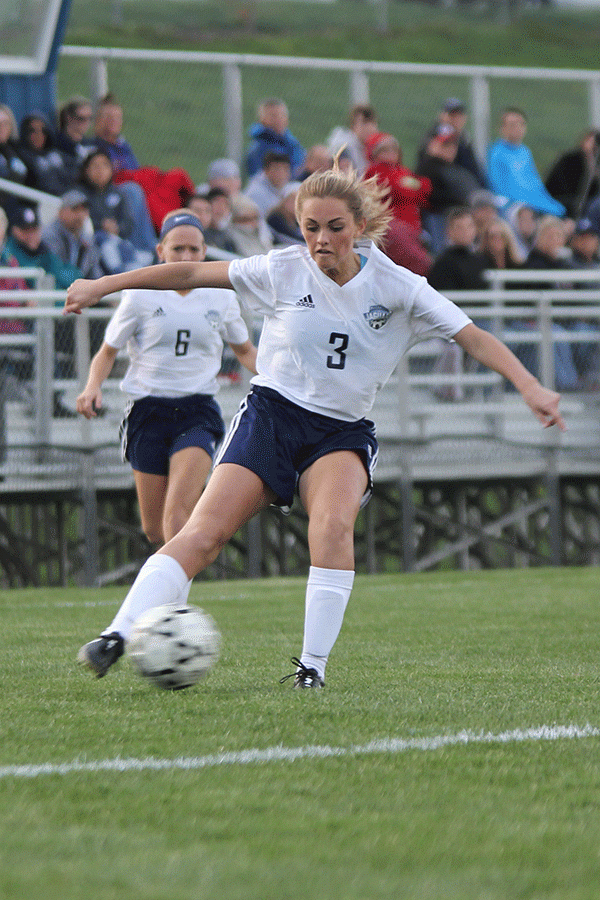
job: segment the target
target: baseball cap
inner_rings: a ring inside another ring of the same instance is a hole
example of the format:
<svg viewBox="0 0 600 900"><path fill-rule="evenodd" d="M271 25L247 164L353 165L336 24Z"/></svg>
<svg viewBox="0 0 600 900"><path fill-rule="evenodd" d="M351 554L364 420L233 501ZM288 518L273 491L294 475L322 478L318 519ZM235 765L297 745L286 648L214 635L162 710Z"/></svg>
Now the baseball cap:
<svg viewBox="0 0 600 900"><path fill-rule="evenodd" d="M73 188L62 195L61 200L61 207L73 208L81 205L89 206L89 202L85 193L77 188Z"/></svg>
<svg viewBox="0 0 600 900"><path fill-rule="evenodd" d="M454 127L445 123L441 124L437 125L434 131L433 136L438 139L441 143L445 143L458 140L458 132Z"/></svg>
<svg viewBox="0 0 600 900"><path fill-rule="evenodd" d="M449 113L456 112L465 112L466 108L465 103L458 98L454 97L453 98L449 98L443 103L442 110Z"/></svg>
<svg viewBox="0 0 600 900"><path fill-rule="evenodd" d="M16 211L16 212L12 218L11 225L24 229L39 227L39 219L36 210L31 207L22 207Z"/></svg>
<svg viewBox="0 0 600 900"><path fill-rule="evenodd" d="M580 218L576 223L574 230L574 234L580 235L584 234L591 233L598 235L598 231L592 222L589 218Z"/></svg>
<svg viewBox="0 0 600 900"><path fill-rule="evenodd" d="M207 174L207 180L210 181L216 178L240 178L240 170L238 165L234 160L226 158L220 158L213 161L209 166Z"/></svg>

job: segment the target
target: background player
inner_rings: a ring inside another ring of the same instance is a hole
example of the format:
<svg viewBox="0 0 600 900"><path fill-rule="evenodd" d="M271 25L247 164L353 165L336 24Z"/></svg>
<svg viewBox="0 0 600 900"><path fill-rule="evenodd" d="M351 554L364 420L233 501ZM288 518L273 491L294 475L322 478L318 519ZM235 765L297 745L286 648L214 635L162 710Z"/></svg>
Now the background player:
<svg viewBox="0 0 600 900"><path fill-rule="evenodd" d="M160 545L174 536L188 519L203 489L210 470L215 448L223 438L224 426L220 409L214 397L218 389L216 376L220 368L224 341L228 342L239 361L255 373L256 349L251 343L234 292L220 289L179 290L133 290L125 292L106 329L103 343L92 360L87 384L77 399L77 410L87 418L95 417L102 404L102 384L112 370L118 352L127 345L130 362L121 386L129 398L126 415L121 427L123 451L133 468L143 530L151 544ZM177 210L167 216L163 223L157 250L158 259L165 262L204 260L206 250L199 220L188 210Z"/></svg>

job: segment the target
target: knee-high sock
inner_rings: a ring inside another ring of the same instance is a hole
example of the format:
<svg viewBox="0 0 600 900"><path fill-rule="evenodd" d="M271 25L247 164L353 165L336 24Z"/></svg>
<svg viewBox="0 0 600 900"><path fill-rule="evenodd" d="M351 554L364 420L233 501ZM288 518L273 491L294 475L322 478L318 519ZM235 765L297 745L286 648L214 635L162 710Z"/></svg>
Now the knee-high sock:
<svg viewBox="0 0 600 900"><path fill-rule="evenodd" d="M134 623L145 611L166 604L186 603L190 582L182 567L174 558L164 554L153 554L143 565L113 621L103 634L118 632L127 641Z"/></svg>
<svg viewBox="0 0 600 900"><path fill-rule="evenodd" d="M354 579L354 571L327 569L311 566L306 591L304 639L301 660L305 665L316 669L323 679L328 657L340 632L346 607L350 596Z"/></svg>

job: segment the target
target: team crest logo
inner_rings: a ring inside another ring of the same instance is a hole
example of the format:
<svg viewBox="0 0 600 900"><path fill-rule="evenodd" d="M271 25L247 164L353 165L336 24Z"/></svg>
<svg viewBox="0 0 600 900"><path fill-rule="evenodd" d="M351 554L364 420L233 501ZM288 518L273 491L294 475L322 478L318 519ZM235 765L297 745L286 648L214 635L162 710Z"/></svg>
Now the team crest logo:
<svg viewBox="0 0 600 900"><path fill-rule="evenodd" d="M391 316L392 312L382 305L381 304L377 304L370 307L371 308L367 312L363 314L369 326L374 329L377 330L381 329L387 322Z"/></svg>
<svg viewBox="0 0 600 900"><path fill-rule="evenodd" d="M208 310L205 314L205 318L210 326L214 330L218 330L221 322L221 318L218 312L214 310Z"/></svg>

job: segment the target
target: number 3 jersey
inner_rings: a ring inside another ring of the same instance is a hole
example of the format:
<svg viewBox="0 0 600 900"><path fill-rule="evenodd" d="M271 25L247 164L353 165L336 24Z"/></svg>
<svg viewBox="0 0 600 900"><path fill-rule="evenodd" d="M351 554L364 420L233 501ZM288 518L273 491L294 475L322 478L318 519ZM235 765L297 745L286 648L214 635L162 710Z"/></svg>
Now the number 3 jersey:
<svg viewBox="0 0 600 900"><path fill-rule="evenodd" d="M175 397L198 393L215 394L218 389L216 376L220 368L224 342L239 344L248 340L248 330L241 316L239 305L233 291L221 289L196 289L183 296L173 290L124 290L121 300L106 329L104 340L112 347L120 350L126 346L131 361L120 387L134 400L145 396Z"/></svg>
<svg viewBox="0 0 600 900"><path fill-rule="evenodd" d="M424 278L396 265L369 241L356 244L356 251L367 260L359 273L341 287L320 270L303 245L271 251L266 255L231 261L228 275L242 303L265 315L257 360L258 375L251 382L271 387L293 402L315 412L347 421L363 418L372 407L377 391L390 377L403 354L416 342L436 336L449 340L471 321L457 306L432 288Z"/></svg>

